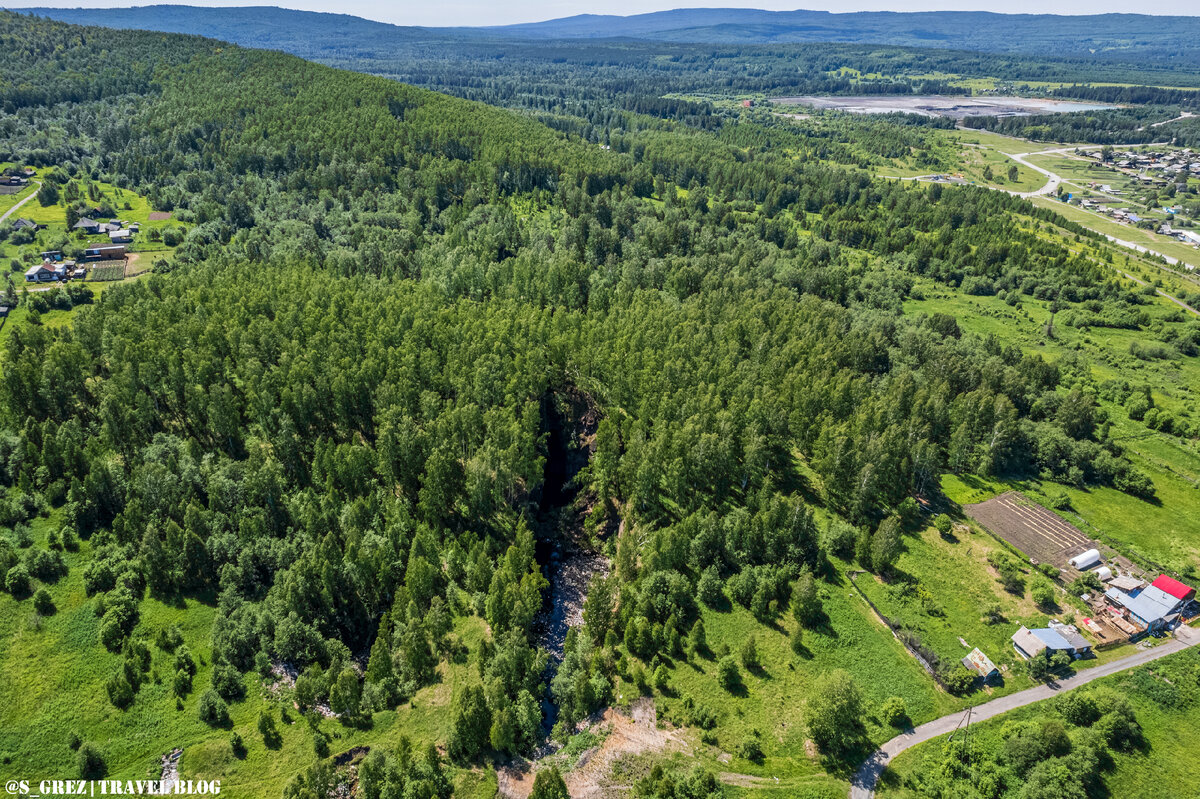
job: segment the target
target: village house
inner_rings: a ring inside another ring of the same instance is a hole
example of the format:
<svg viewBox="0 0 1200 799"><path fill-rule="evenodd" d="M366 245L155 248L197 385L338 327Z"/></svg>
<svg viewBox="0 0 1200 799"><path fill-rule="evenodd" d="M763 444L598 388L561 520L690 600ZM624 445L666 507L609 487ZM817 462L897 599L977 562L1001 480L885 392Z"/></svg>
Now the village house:
<svg viewBox="0 0 1200 799"><path fill-rule="evenodd" d="M47 261L32 267L25 272L25 278L26 282L42 283L43 282L51 282L59 279L52 264Z"/></svg>
<svg viewBox="0 0 1200 799"><path fill-rule="evenodd" d="M1183 609L1196 598L1194 589L1166 575L1161 575L1147 587L1126 592L1112 585L1105 593L1105 597L1114 615L1131 623L1139 633L1156 633L1172 629L1179 623Z"/></svg>
<svg viewBox="0 0 1200 799"><path fill-rule="evenodd" d="M1023 626L1012 636L1013 647L1021 657L1028 660L1044 653L1053 654L1061 651L1070 655L1076 660L1091 653L1091 645L1073 626L1051 623L1054 625L1043 628L1029 629Z"/></svg>
<svg viewBox="0 0 1200 799"><path fill-rule="evenodd" d="M36 232L40 227L40 225L26 218L18 218L11 224L15 230L30 229Z"/></svg>
<svg viewBox="0 0 1200 799"><path fill-rule="evenodd" d="M82 230L86 233L92 235L96 234L100 232L100 223L88 217L82 217L73 225L73 229L78 230Z"/></svg>

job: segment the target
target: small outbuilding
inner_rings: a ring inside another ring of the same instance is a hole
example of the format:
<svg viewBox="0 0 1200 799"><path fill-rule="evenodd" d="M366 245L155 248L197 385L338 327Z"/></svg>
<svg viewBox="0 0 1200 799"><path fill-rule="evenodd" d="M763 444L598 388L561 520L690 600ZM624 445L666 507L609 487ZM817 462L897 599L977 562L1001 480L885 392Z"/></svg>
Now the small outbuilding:
<svg viewBox="0 0 1200 799"><path fill-rule="evenodd" d="M1120 575L1108 581L1110 587L1126 593L1131 593L1140 590L1145 584L1143 580L1129 575Z"/></svg>
<svg viewBox="0 0 1200 799"><path fill-rule="evenodd" d="M999 675L999 670L991 660L978 648L974 648L961 662L964 667L972 671L986 681Z"/></svg>
<svg viewBox="0 0 1200 799"><path fill-rule="evenodd" d="M124 245L103 245L90 247L84 251L84 260L114 260L124 258L126 249Z"/></svg>
<svg viewBox="0 0 1200 799"><path fill-rule="evenodd" d="M1093 548L1073 557L1069 560L1070 565L1080 571L1086 570L1101 563L1101 559L1099 551Z"/></svg>

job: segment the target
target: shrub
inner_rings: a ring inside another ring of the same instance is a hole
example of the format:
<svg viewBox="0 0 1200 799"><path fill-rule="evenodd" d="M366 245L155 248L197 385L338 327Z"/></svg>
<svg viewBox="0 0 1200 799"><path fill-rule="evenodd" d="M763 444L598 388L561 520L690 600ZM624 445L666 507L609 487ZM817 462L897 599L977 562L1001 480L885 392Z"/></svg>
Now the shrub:
<svg viewBox="0 0 1200 799"><path fill-rule="evenodd" d="M1056 598L1053 586L1049 583L1043 580L1039 580L1032 585L1030 590L1031 596L1036 604L1043 609L1053 608L1056 604Z"/></svg>
<svg viewBox="0 0 1200 799"><path fill-rule="evenodd" d="M560 772L554 766L537 772L529 799L569 799L569 794Z"/></svg>
<svg viewBox="0 0 1200 799"><path fill-rule="evenodd" d="M958 665L945 672L942 676L942 680L949 692L957 696L965 694L973 687L976 674L962 665Z"/></svg>
<svg viewBox="0 0 1200 799"><path fill-rule="evenodd" d="M759 668L761 664L757 647L755 636L751 635L745 642L740 651L740 658L742 663L747 669L752 670Z"/></svg>
<svg viewBox="0 0 1200 799"><path fill-rule="evenodd" d="M245 757L248 751L240 734L236 732L233 732L230 739L231 750L234 757L241 759Z"/></svg>
<svg viewBox="0 0 1200 799"><path fill-rule="evenodd" d="M43 587L37 590L33 597L33 603L35 610L38 614L43 616L52 615L55 611L55 606L49 592Z"/></svg>
<svg viewBox="0 0 1200 799"><path fill-rule="evenodd" d="M215 690L210 688L201 695L198 707L198 714L200 719L211 726L222 726L229 721L227 704Z"/></svg>
<svg viewBox="0 0 1200 799"><path fill-rule="evenodd" d="M1100 711L1094 699L1086 693L1074 691L1056 697L1053 701L1053 706L1063 717L1070 724L1083 727L1090 726L1100 718Z"/></svg>
<svg viewBox="0 0 1200 799"><path fill-rule="evenodd" d="M900 727L907 721L908 717L906 704L903 698L896 696L892 696L885 700L880 707L879 712L880 719L884 724L895 727Z"/></svg>
<svg viewBox="0 0 1200 799"><path fill-rule="evenodd" d="M182 632L177 625L170 625L172 626L160 629L155 638L155 645L160 649L167 652L173 652L181 646L183 642L183 637Z"/></svg>
<svg viewBox="0 0 1200 799"><path fill-rule="evenodd" d="M825 532L823 544L826 551L844 560L848 560L854 556L855 544L858 532L854 527L840 518L836 517L831 519L828 527Z"/></svg>
<svg viewBox="0 0 1200 799"><path fill-rule="evenodd" d="M999 605L997 604L990 604L984 608L981 618L982 622L989 625L993 625L1002 623L1006 620Z"/></svg>
<svg viewBox="0 0 1200 799"><path fill-rule="evenodd" d="M764 758L764 753L760 742L757 737L750 737L742 741L739 750L739 754L742 758L759 764Z"/></svg>
<svg viewBox="0 0 1200 799"><path fill-rule="evenodd" d="M741 684L741 676L736 662L732 656L726 655L719 660L717 667L717 676L719 684L727 691L734 692Z"/></svg>
<svg viewBox="0 0 1200 799"><path fill-rule="evenodd" d="M225 662L214 669L212 681L213 687L222 698L227 701L236 701L244 696L245 690L241 672L235 667Z"/></svg>
<svg viewBox="0 0 1200 799"><path fill-rule="evenodd" d="M665 666L660 664L656 669L653 676L655 687L660 691L665 693L670 691L669 674Z"/></svg>
<svg viewBox="0 0 1200 799"><path fill-rule="evenodd" d="M181 669L176 671L173 679L172 690L179 697L183 697L192 691L192 675L186 671Z"/></svg>
<svg viewBox="0 0 1200 799"><path fill-rule="evenodd" d="M116 708L125 709L134 701L134 689L127 679L124 673L119 671L106 682L106 690L111 702Z"/></svg>
<svg viewBox="0 0 1200 799"><path fill-rule="evenodd" d="M96 746L90 743L82 743L78 749L76 759L78 775L81 779L90 780L100 779L107 775L107 767L104 755Z"/></svg>
<svg viewBox="0 0 1200 799"><path fill-rule="evenodd" d="M5 588L14 598L21 599L29 596L32 587L29 573L24 564L17 564L8 570L5 580Z"/></svg>
<svg viewBox="0 0 1200 799"><path fill-rule="evenodd" d="M818 677L804 707L803 720L809 735L820 752L837 757L843 756L855 750L862 741L865 733L862 722L863 712L861 692L845 670L836 669Z"/></svg>
<svg viewBox="0 0 1200 799"><path fill-rule="evenodd" d="M1011 561L1003 561L998 568L999 580L1005 590L1015 595L1023 595L1025 587L1025 581L1024 576L1019 567Z"/></svg>
<svg viewBox="0 0 1200 799"><path fill-rule="evenodd" d="M952 519L947 515L943 513L934 518L934 526L942 536L949 536L953 527Z"/></svg>
<svg viewBox="0 0 1200 799"><path fill-rule="evenodd" d="M816 583L811 573L806 570L800 576L793 590L791 601L792 613L797 622L804 626L812 626L820 620L823 612L822 604L817 592Z"/></svg>

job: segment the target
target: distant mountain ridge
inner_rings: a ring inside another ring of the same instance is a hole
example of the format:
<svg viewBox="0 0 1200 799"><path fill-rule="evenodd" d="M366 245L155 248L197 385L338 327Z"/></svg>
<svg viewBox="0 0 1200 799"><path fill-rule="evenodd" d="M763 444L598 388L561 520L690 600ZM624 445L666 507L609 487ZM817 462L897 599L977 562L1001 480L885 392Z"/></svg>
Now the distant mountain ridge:
<svg viewBox="0 0 1200 799"><path fill-rule="evenodd" d="M751 9L679 9L628 16L582 15L535 23L512 25L489 29L503 34L545 38L587 38L620 37L666 41L715 43L850 42L926 47L935 46L969 50L1046 55L1056 53L1096 53L1146 50L1150 47L1192 51L1200 50L1200 16L1156 16L1132 14L1105 14L1078 16L1015 14L969 11L891 12L770 11Z"/></svg>
<svg viewBox="0 0 1200 799"><path fill-rule="evenodd" d="M254 47L266 47L300 53L314 49L320 42L370 51L397 40L409 41L452 38L549 40L554 39L634 39L669 42L760 44L819 42L837 42L960 49L981 52L1111 59L1132 57L1145 62L1200 65L1200 16L1153 16L1133 14L1104 14L1084 16L1036 15L965 11L832 13L824 11L769 11L749 9L691 8L624 16L586 14L541 22L492 27L426 28L394 25L342 14L287 10L269 6L213 7L152 5L143 7L104 9L33 8L16 10L72 23L199 34Z"/></svg>

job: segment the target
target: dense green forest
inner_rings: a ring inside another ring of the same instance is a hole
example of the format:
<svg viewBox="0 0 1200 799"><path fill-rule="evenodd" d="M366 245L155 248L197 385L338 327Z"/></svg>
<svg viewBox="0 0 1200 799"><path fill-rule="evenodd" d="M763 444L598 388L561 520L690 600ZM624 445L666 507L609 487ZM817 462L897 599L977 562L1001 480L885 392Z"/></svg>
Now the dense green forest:
<svg viewBox="0 0 1200 799"><path fill-rule="evenodd" d="M1095 73L1114 67L1195 73L1195 49L1190 39L1197 30L1194 17L1121 14L1078 16L967 12L896 13L888 12L831 13L822 11L770 11L750 9L683 9L627 16L585 14L554 20L494 27L425 28L392 25L347 15L259 7L215 9L191 6L152 5L135 8L32 8L30 12L71 23L197 34L231 40L246 46L280 49L310 57L338 52L383 55L387 50L415 42L453 41L460 48L480 42L511 42L515 48L536 49L547 41L568 42L574 48L589 48L601 40L621 40L622 44L649 42L719 49L837 43L955 51L951 60L981 52L1037 60L1051 53L1070 60L1075 69Z"/></svg>
<svg viewBox="0 0 1200 799"><path fill-rule="evenodd" d="M0 11L0 161L51 167L51 185L85 177L135 189L188 227L169 265L99 297L55 291L46 307L73 308L69 324L43 324L39 313L6 329L0 388L0 566L14 601L43 608L82 541L89 555L81 583L98 619L94 639L114 655L105 694L115 708L135 707L150 686L151 643L138 629L143 604L197 602L217 609L209 631L211 687L197 679L197 661L166 627L152 645L172 658L162 677L179 703L198 695L199 719L219 729L246 698L244 675L293 664L297 705L310 713L316 755L330 753L313 708L328 708L350 726L412 699L448 663L469 662L478 684L456 695L444 756L434 749L373 755L360 767L365 796L447 796L449 768L532 750L556 716L559 733L613 700L621 676L705 649L702 611L727 597L766 625L813 606L801 590L836 557L887 574L920 500L939 501L939 475L1038 479L1157 501L1153 481L1130 461L1090 381L1074 368L961 327L949 313L904 314L919 282L1007 303L1044 302L1092 327L1136 330L1177 355L1200 349L1200 324L1151 322L1152 294L1132 288L1088 251L1100 237L1007 193L871 178L861 153L890 157L920 149L929 128L900 117L816 133L775 118L650 96L682 89L714 54L679 59L628 84L619 60L577 88L562 82L553 55L498 67L494 79L435 63L417 83L528 110L522 114L388 80L195 37L82 28ZM545 517L572 495L580 522L578 541L612 558L615 579L597 579L555 670L539 641L538 616L547 600L542 545L557 534ZM778 62L756 87L777 89L784 71L836 69L843 58L831 51ZM566 439L578 433L573 403L593 417L585 466L565 471ZM324 759L289 784L287 797L324 796L335 777ZM712 777L676 782L660 775L644 784L646 795L694 796ZM0 736L4 751L30 757L30 742ZM469 646L461 629L475 619L487 626ZM529 95L504 97L528 68ZM1178 433L1195 438L1196 422L1182 415ZM54 529L36 543L30 528L50 521Z"/></svg>
<svg viewBox="0 0 1200 799"><path fill-rule="evenodd" d="M1069 142L1085 141L1097 144L1142 144L1166 141L1180 147L1200 147L1200 120L1194 117L1180 118L1176 107L1161 105L1144 105L1139 106L1096 111L1035 115L1020 117L972 117L963 121L964 126L988 130L1038 141ZM1090 98L1093 91L1074 87L1068 92L1069 96ZM1195 100L1187 100L1182 106L1191 107ZM1096 92L1102 96L1111 96L1110 92Z"/></svg>

